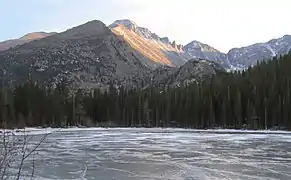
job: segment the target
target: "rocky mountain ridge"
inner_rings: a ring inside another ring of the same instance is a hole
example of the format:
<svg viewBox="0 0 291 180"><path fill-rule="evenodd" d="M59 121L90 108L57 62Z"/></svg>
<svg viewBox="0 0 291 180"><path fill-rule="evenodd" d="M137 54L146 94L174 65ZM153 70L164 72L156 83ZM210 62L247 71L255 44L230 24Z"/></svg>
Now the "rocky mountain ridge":
<svg viewBox="0 0 291 180"><path fill-rule="evenodd" d="M28 42L19 45L4 51L0 52L0 81L10 85L17 84L27 79L31 79L48 84L54 85L60 82L66 82L71 88L76 89L108 88L110 84L117 86L125 86L129 88L137 88L156 87L161 88L182 86L216 74L218 72L224 72L224 69L244 68L254 64L261 58L266 59L288 52L291 47L291 36L285 36L281 38L271 40L266 43L261 43L241 48L236 48L229 51L229 53L225 54L210 46L197 41L193 41L184 46L170 41L168 37L160 37L146 28L137 26L133 21L127 20L119 20L115 22L108 27L100 21L95 20L70 29L64 32L50 35L43 38L42 34L32 34L19 38Z"/></svg>
<svg viewBox="0 0 291 180"><path fill-rule="evenodd" d="M210 60L217 62L227 69L243 69L257 64L258 61L269 60L277 56L287 54L291 49L291 35L286 35L277 39L273 39L267 42L262 43L258 43L251 45L243 47L230 49L228 53L223 53L208 45L197 41L193 41L188 44L184 46L184 51L188 53L191 57L196 58L200 58Z"/></svg>
<svg viewBox="0 0 291 180"><path fill-rule="evenodd" d="M265 43L259 43L244 47L231 49L228 53L223 53L212 47L196 40L184 45L177 44L175 41L171 42L168 37L160 37L146 28L140 27L132 20L125 19L123 20L118 20L108 26L115 34L119 35L135 49L153 61L153 67L155 68L161 65L173 66L178 67L184 64L190 59L204 59L216 62L220 64L227 69L242 69L256 64L258 61L271 59L275 56L288 53L291 48L291 36L286 35L281 38L271 40Z"/></svg>
<svg viewBox="0 0 291 180"><path fill-rule="evenodd" d="M232 67L231 63L228 61L227 56L227 55L208 45L195 40L191 42L184 46L184 51L191 56L191 58L205 59L213 61L218 63L222 65L224 68L229 69Z"/></svg>
<svg viewBox="0 0 291 180"><path fill-rule="evenodd" d="M137 24L130 20L127 19L123 20L118 20L108 26L112 31L114 33L122 38L133 48L138 51L146 57L152 60L152 62L146 64L154 68L162 65L173 66L177 67L182 65L186 62L191 58L188 54L183 51L183 46L176 43L175 41L171 42L168 37L160 38L157 34L153 33L147 28L137 26Z"/></svg>
<svg viewBox="0 0 291 180"><path fill-rule="evenodd" d="M267 42L263 43L259 43L244 47L231 49L227 54L227 58L234 67L242 67L246 68L250 66L254 65L258 62L256 61L267 60L272 59L272 58L280 55L287 54L291 49L291 37L290 35L286 35L282 37L277 39L273 39Z"/></svg>
<svg viewBox="0 0 291 180"><path fill-rule="evenodd" d="M48 37L20 45L8 50L0 52L0 65L1 69L0 76L0 81L11 86L21 83L28 79L34 80L53 87L59 83L66 83L71 89L91 89L95 88L108 89L110 85L119 86L124 86L128 88L145 88L152 84L154 78L156 83L162 86L176 86L180 84L184 84L188 78L197 79L212 73L214 68L209 65L208 61L200 61L194 66L192 66L182 73L177 73L177 70L188 67L192 60L179 67L169 66L168 67L160 66L156 69L149 65L152 60L135 49L124 39L114 33L100 21L95 20L79 26L69 29L64 32L52 35ZM145 29L138 30L146 36L147 32ZM152 76L157 73L159 68L162 68L160 72L159 76ZM176 47L174 42L170 44L171 48ZM165 72L163 68L168 68L169 73ZM168 39L164 38L160 40L166 41ZM147 37L152 40L154 37ZM193 67L194 72L190 71Z"/></svg>
<svg viewBox="0 0 291 180"><path fill-rule="evenodd" d="M0 51L4 51L10 49L10 48L14 48L15 46L24 44L32 41L35 40L41 39L55 34L57 33L53 32L49 33L43 32L35 32L33 33L29 33L17 39L13 39L1 42L0 43Z"/></svg>
<svg viewBox="0 0 291 180"><path fill-rule="evenodd" d="M138 26L134 21L127 19L118 20L108 26L111 31L119 37L124 40L135 50L142 54L141 62L151 69L154 69L162 65L175 67L179 67L185 63L190 59L204 59L214 61L220 64L227 69L243 69L256 64L258 61L271 59L276 56L288 53L291 48L291 35L286 35L277 39L273 39L264 43L260 43L238 48L233 48L227 53L223 53L216 49L206 44L195 40L185 45L177 44L176 41L170 41L168 37L160 37L146 28ZM30 33L18 39L0 42L0 52L28 42L44 38L56 33L35 32L37 33Z"/></svg>
<svg viewBox="0 0 291 180"><path fill-rule="evenodd" d="M32 41L6 51L0 52L0 65L3 73L0 74L1 80L8 84L17 84L22 82L29 78L47 84L54 85L60 82L66 82L70 87L75 89L80 88L84 89L101 88L106 88L110 83L115 84L119 84L129 86L134 86L130 83L132 78L141 76L146 72L150 70L141 63L142 56L131 48L128 44L115 35L100 21L95 20L68 30L62 33L59 33L37 41Z"/></svg>

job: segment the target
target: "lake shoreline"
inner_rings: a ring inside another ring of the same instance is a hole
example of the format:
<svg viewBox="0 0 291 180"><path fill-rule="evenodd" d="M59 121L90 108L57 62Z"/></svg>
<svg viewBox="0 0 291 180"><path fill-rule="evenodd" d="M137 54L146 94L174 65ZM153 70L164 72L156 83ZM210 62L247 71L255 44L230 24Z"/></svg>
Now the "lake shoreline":
<svg viewBox="0 0 291 180"><path fill-rule="evenodd" d="M57 128L47 127L49 128L35 127L25 127L27 128L15 129L0 129L0 134L3 134L3 132L7 133L18 134L23 134L23 133L35 135L40 134L48 134L56 132L77 131L94 131L103 130L101 131L108 130L139 130L143 131L146 130L151 131L154 133L165 133L174 131L177 132L201 133L225 134L284 134L291 135L291 131L275 130L253 130L231 129L197 129L175 128L158 128L160 127L155 128L135 127L75 127Z"/></svg>

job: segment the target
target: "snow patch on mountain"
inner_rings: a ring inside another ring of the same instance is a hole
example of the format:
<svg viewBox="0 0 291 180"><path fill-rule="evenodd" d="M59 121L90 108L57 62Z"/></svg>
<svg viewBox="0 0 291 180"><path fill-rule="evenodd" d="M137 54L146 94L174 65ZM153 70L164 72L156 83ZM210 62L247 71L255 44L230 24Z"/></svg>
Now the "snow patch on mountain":
<svg viewBox="0 0 291 180"><path fill-rule="evenodd" d="M244 47L240 48L234 48L230 50L227 54L228 59L229 58L230 62L234 67L238 67L238 65L242 65L245 69L246 68L250 66L256 65L258 61L267 60L269 60L277 56L286 54L290 51L291 47L291 37L290 35L286 35L282 37L277 39L273 39L267 42L263 43L259 43Z"/></svg>
<svg viewBox="0 0 291 180"><path fill-rule="evenodd" d="M266 44L263 46L270 50L273 56L276 56L277 55L274 49L273 50L269 44Z"/></svg>
<svg viewBox="0 0 291 180"><path fill-rule="evenodd" d="M271 59L274 57L288 53L291 49L291 35L286 35L277 39L273 39L267 42L263 43L257 43L252 45L239 48L234 48L230 50L227 54L222 53L215 49L209 46L198 41L193 41L185 46L184 49L188 54L194 58L201 58L211 60L220 63L224 67L230 71L237 70L241 70L245 69L250 66L256 65L258 61L267 60Z"/></svg>

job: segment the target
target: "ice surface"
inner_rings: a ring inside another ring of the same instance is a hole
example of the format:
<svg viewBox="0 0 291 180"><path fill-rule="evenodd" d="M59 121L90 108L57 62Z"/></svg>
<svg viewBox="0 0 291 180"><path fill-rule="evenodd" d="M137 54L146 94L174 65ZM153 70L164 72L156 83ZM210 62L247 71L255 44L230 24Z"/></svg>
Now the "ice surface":
<svg viewBox="0 0 291 180"><path fill-rule="evenodd" d="M101 128L87 128L49 129L29 128L25 130L32 135L39 134L35 137L41 138L42 134L50 133L44 143L40 146L35 164L36 168L35 175L40 179L88 179L109 180L113 179L124 180L199 180L247 179L274 180L276 179L287 180L291 179L291 133L284 131L257 131L223 130L205 130L173 129L169 128L165 129L157 128L152 129L142 128L115 128L111 129Z"/></svg>

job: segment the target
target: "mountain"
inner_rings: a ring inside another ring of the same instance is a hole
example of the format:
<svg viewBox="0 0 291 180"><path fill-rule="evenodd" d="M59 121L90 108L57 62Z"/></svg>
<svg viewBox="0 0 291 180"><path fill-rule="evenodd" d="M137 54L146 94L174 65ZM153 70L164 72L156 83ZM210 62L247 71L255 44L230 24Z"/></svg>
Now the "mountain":
<svg viewBox="0 0 291 180"><path fill-rule="evenodd" d="M140 54L139 60L151 70L164 65L174 67L179 67L186 63L190 59L201 59L210 60L219 63L225 68L234 70L239 69L243 69L256 64L257 61L270 59L276 56L286 54L291 48L291 35L286 35L277 39L273 39L264 43L258 43L244 47L231 49L227 54L223 53L213 47L196 40L192 41L184 46L176 43L176 41L170 41L168 37L160 37L146 28L138 26L134 21L126 19L122 20L118 20L107 27L122 41L126 41L136 53ZM36 33L30 33L18 39L11 40L0 42L0 52L22 44L41 39L55 34L57 33L34 32Z"/></svg>
<svg viewBox="0 0 291 180"><path fill-rule="evenodd" d="M73 28L61 33L54 34L36 41L32 41L16 46L5 51L0 52L0 66L2 71L0 74L0 80L9 85L15 85L29 79L53 86L61 82L66 83L71 89L90 89L95 88L108 89L111 84L118 86L122 85L128 88L143 87L148 87L153 78L159 84L166 86L176 86L192 80L214 73L215 66L210 65L214 63L203 60L199 61L187 61L185 53L182 46L168 40L168 38L160 38L146 29L137 26L131 21L117 21L108 28L100 21L95 20ZM28 41L38 36L26 36L22 38ZM121 33L125 33L122 38ZM164 70L168 68L168 72Z"/></svg>
<svg viewBox="0 0 291 180"><path fill-rule="evenodd" d="M177 44L175 41L171 42L167 36L162 38L157 35L146 28L137 26L137 24L130 20L126 19L124 20L118 20L111 24L109 27L112 31L114 33L126 41L133 48L149 59L151 61L145 61L145 64L153 68L155 68L161 65L174 66L178 67L184 64L187 60L191 58L184 50L182 45Z"/></svg>
<svg viewBox="0 0 291 180"><path fill-rule="evenodd" d="M174 67L164 66L158 68L152 71L147 77L146 82L146 86L144 87L153 87L157 88L162 89L169 87L178 87L187 85L196 82L203 80L219 73L225 73L226 71L221 65L213 61L206 60L200 59L191 59L186 63L182 66L178 68Z"/></svg>
<svg viewBox="0 0 291 180"><path fill-rule="evenodd" d="M287 54L291 49L291 35L286 35L277 39L273 39L267 42L263 43L257 43L249 46L238 48L234 48L230 50L227 54L223 53L208 45L202 43L198 41L193 41L188 44L184 46L184 51L190 55L193 58L205 59L217 62L227 69L232 69L234 70L239 69L243 69L253 65L257 64L258 61L271 59L277 56Z"/></svg>
<svg viewBox="0 0 291 180"><path fill-rule="evenodd" d="M70 87L75 89L108 88L111 83L117 86L123 85L130 88L133 87L144 88L152 86L157 87L175 87L187 84L213 75L226 69L243 68L256 64L257 60L268 59L278 55L287 53L291 47L291 36L287 35L281 38L271 40L265 43L260 43L245 47L232 49L226 54L225 54L206 44L197 41L193 41L184 46L178 45L175 41L171 42L167 37L162 38L145 28L137 26L133 21L127 20L120 20L116 21L108 27L100 21L95 20L60 33L46 34L48 33L31 33L19 39L26 43L14 46L4 51L0 51L0 80L11 85L20 83L29 78L47 84L54 85L60 82L66 82Z"/></svg>
<svg viewBox="0 0 291 180"><path fill-rule="evenodd" d="M146 28L138 26L134 21L127 19L118 20L108 26L112 31L114 33L127 42L130 46L143 55L148 58L143 62L153 69L163 65L175 67L179 67L185 63L190 59L200 59L211 60L216 62L220 64L224 67L228 69L232 68L232 66L228 60L227 55L206 44L200 42L195 40L185 45L185 46L177 44L176 41L171 42L168 37L160 37Z"/></svg>
<svg viewBox="0 0 291 180"><path fill-rule="evenodd" d="M0 66L3 72L0 75L1 79L10 84L18 84L29 78L41 82L52 85L62 82L67 82L71 88L82 88L86 89L97 88L105 88L112 83L117 85L120 84L131 86L132 78L141 76L150 70L140 62L144 57L133 49L123 40L118 37L108 29L104 23L95 20L68 30L62 33L55 34L45 38L20 45L6 51L0 52Z"/></svg>
<svg viewBox="0 0 291 180"><path fill-rule="evenodd" d="M14 39L1 42L0 43L0 51L9 50L7 49L12 48L18 45L21 45L25 43L32 42L30 41L41 39L52 35L57 33L51 32L53 33L39 32L33 32L35 33L30 33L18 39Z"/></svg>
<svg viewBox="0 0 291 180"><path fill-rule="evenodd" d="M286 35L282 37L277 39L273 39L267 42L263 43L257 43L249 46L238 48L234 48L230 50L227 54L227 58L232 65L232 66L237 67L243 67L245 68L256 64L258 62L256 61L264 60L268 60L273 58L273 57L281 55L286 54L291 50L291 37L290 35Z"/></svg>
<svg viewBox="0 0 291 180"><path fill-rule="evenodd" d="M130 44L129 45L149 59L144 63L153 68L163 65L175 67L179 67L185 63L190 59L202 59L211 60L217 62L226 68L231 68L231 65L228 60L226 54L225 54L206 44L204 44L198 41L193 41L184 46L176 43L176 41L171 42L168 37L160 37L156 34L152 32L148 29L143 27L139 27L134 21L126 19L122 20L118 20L108 26L114 33L123 39Z"/></svg>
<svg viewBox="0 0 291 180"><path fill-rule="evenodd" d="M227 58L226 54L223 53L212 47L208 45L195 40L191 42L184 46L184 51L190 55L192 57L190 58L198 59L196 58L200 59L211 60L220 64L224 67L228 69L231 68L231 65Z"/></svg>

